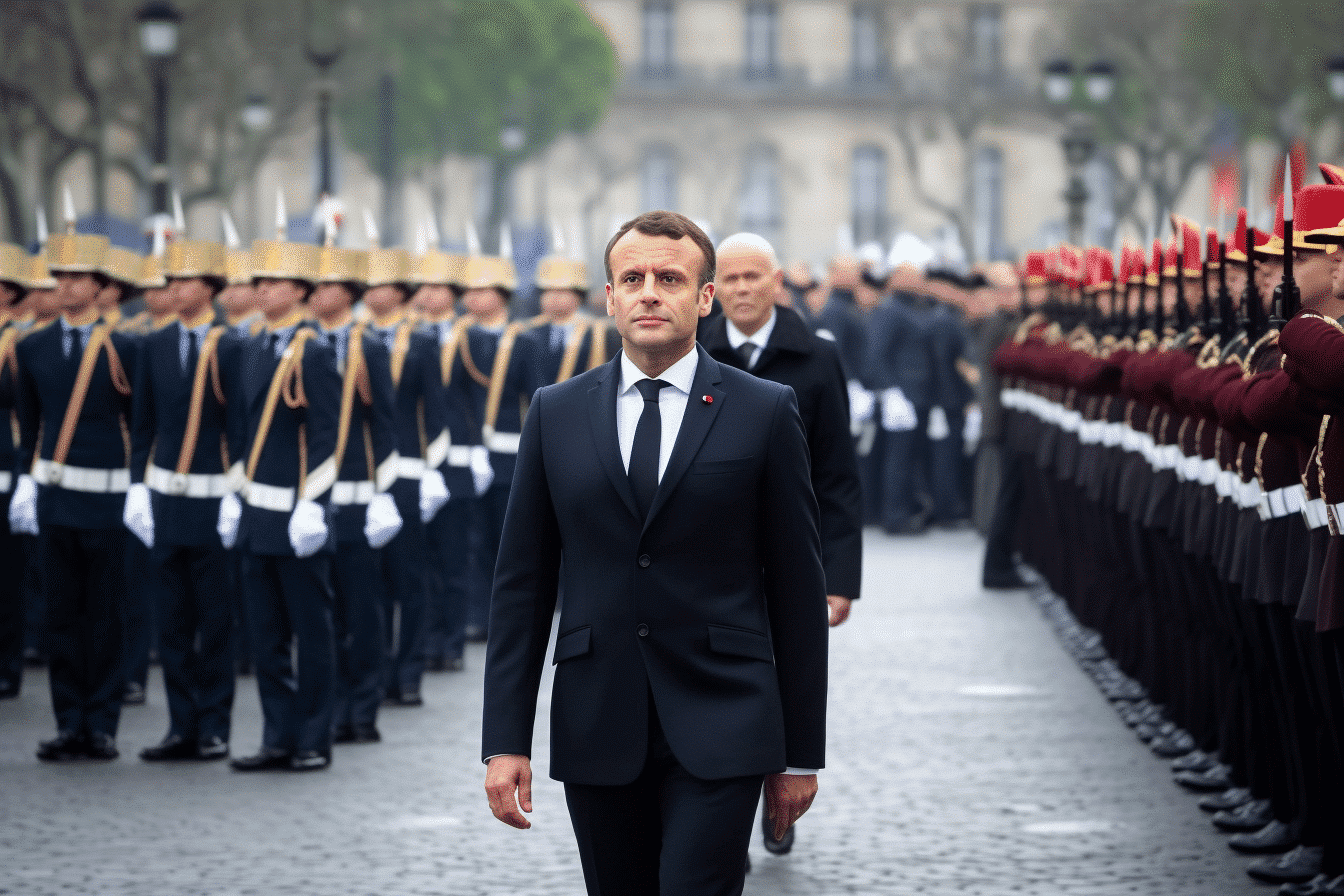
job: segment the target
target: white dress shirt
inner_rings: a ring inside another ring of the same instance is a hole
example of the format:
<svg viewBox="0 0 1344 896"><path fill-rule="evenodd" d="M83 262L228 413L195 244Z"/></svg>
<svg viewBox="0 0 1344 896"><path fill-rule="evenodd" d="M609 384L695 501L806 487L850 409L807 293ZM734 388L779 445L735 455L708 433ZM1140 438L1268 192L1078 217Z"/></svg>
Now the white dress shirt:
<svg viewBox="0 0 1344 896"><path fill-rule="evenodd" d="M693 346L692 350L655 378L668 383L659 393L659 409L662 429L659 453L658 480L661 481L683 419L699 360L697 350ZM621 377L618 385L616 416L619 443L623 464L628 472L636 429L644 407L644 400L635 383L648 378L622 351L621 358Z"/></svg>
<svg viewBox="0 0 1344 896"><path fill-rule="evenodd" d="M762 351L771 335L777 319L777 311L772 307L769 318L755 333L750 336L743 334L725 315L726 333L730 346L737 352L742 344L749 341L756 346L747 368L754 367L759 360Z"/></svg>

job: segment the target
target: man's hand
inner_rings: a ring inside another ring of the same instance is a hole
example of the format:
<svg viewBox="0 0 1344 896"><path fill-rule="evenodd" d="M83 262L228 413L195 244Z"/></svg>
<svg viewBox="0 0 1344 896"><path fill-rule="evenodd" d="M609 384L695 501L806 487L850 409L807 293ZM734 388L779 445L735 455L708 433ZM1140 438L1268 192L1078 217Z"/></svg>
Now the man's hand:
<svg viewBox="0 0 1344 896"><path fill-rule="evenodd" d="M851 609L852 599L838 595L827 595L828 611L828 622L831 627L839 626L848 619Z"/></svg>
<svg viewBox="0 0 1344 896"><path fill-rule="evenodd" d="M499 820L518 829L529 829L532 823L519 812L531 813L532 809L531 788L532 774L528 757L519 755L502 755L490 758L487 768L485 787L492 813Z"/></svg>
<svg viewBox="0 0 1344 896"><path fill-rule="evenodd" d="M817 775L793 775L780 773L765 775L764 786L767 814L773 826L773 836L776 841L782 839L787 830L808 810L818 792Z"/></svg>

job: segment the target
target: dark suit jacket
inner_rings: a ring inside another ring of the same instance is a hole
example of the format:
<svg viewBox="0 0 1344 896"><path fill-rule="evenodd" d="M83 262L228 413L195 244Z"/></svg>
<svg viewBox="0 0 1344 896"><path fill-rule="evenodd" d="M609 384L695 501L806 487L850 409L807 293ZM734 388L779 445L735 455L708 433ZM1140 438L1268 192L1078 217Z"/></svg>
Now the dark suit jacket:
<svg viewBox="0 0 1344 896"><path fill-rule="evenodd" d="M615 417L620 359L535 394L524 429L494 582L485 683L483 755L530 754L537 693L561 579L565 596L554 657L557 666L551 708L551 777L570 783L618 786L635 780L646 760L650 693L672 752L691 775L708 780L824 766L827 665L825 587L804 436L791 389L718 364L698 347L699 361L683 423L646 521L639 519L619 448Z"/></svg>
<svg viewBox="0 0 1344 896"><path fill-rule="evenodd" d="M794 389L810 452L812 485L819 506L822 553L828 593L858 599L860 592L862 557L862 504L856 457L850 427L847 389L836 345L813 334L796 311L778 307L775 326L751 373ZM726 318L720 316L702 337L703 346L717 362L740 368L743 361L728 339Z"/></svg>

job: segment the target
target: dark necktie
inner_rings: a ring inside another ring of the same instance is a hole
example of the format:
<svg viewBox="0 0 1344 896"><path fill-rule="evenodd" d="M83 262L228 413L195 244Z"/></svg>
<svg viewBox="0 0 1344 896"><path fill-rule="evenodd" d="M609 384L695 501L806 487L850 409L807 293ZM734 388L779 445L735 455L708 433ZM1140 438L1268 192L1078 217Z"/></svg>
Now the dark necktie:
<svg viewBox="0 0 1344 896"><path fill-rule="evenodd" d="M267 351L272 358L277 357L277 349L281 335L277 332L272 332L267 335L266 342L266 347Z"/></svg>
<svg viewBox="0 0 1344 896"><path fill-rule="evenodd" d="M643 379L635 384L644 399L644 407L638 422L631 451L628 473L640 518L646 518L658 486L658 474L662 429L661 417L658 400L661 389L671 384L661 380Z"/></svg>
<svg viewBox="0 0 1344 896"><path fill-rule="evenodd" d="M199 350L198 341L199 337L195 330L187 330L187 350L183 367L183 371L185 375L193 375L198 362Z"/></svg>
<svg viewBox="0 0 1344 896"><path fill-rule="evenodd" d="M752 365L752 360L757 348L756 344L750 341L746 341L739 345L737 350L742 360L744 369L750 369Z"/></svg>
<svg viewBox="0 0 1344 896"><path fill-rule="evenodd" d="M75 327L70 327L70 347L69 357L82 358L83 347L82 334L82 329Z"/></svg>

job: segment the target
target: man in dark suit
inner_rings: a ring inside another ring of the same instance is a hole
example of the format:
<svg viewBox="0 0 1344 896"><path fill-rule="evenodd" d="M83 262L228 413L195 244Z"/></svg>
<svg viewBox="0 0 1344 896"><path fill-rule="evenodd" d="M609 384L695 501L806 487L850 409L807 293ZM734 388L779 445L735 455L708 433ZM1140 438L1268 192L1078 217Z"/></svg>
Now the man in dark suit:
<svg viewBox="0 0 1344 896"><path fill-rule="evenodd" d="M783 275L771 243L756 234L740 233L721 241L717 253L716 293L724 309L699 339L714 360L791 387L797 399L809 450L812 485L818 504L830 626L841 625L849 616L852 600L858 598L861 580L863 506L856 456L850 432L848 392L838 352L833 342L814 335L800 316L790 308L775 305L783 289ZM791 851L794 835L792 827L782 840L776 840L764 816L762 827L766 849L778 855Z"/></svg>
<svg viewBox="0 0 1344 896"><path fill-rule="evenodd" d="M552 776L564 783L589 893L740 894L751 827L762 782L777 838L807 809L816 793L816 772L824 763L827 642L824 574L805 438L792 390L719 364L695 344L696 326L713 299L714 249L704 232L681 215L652 211L624 225L607 246L607 309L622 337L623 353L607 365L536 393L523 431L492 595L483 731L487 794L495 817L518 828L531 826L531 741L537 692L562 573L565 599L559 625L552 707Z"/></svg>

